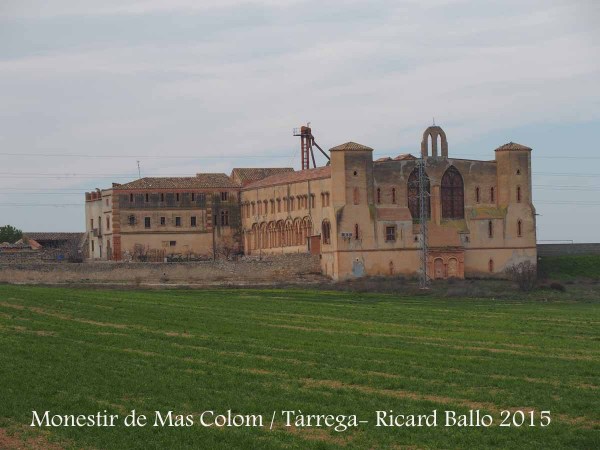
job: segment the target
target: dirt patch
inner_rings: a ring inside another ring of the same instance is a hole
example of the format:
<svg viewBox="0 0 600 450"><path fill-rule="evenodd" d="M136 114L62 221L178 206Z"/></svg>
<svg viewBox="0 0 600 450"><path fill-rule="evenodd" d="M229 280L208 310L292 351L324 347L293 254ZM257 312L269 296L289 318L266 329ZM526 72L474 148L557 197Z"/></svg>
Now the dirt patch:
<svg viewBox="0 0 600 450"><path fill-rule="evenodd" d="M0 428L0 448L4 450L61 450L66 447L48 441L45 437L41 435L33 437L29 436L27 437L20 433L9 434L7 430Z"/></svg>

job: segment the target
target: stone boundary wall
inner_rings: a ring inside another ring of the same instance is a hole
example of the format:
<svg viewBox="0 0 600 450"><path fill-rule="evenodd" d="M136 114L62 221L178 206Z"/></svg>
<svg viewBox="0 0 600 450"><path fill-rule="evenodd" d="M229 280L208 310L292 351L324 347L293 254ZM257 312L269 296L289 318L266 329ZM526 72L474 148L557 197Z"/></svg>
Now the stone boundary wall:
<svg viewBox="0 0 600 450"><path fill-rule="evenodd" d="M75 263L63 262L59 263L25 262L0 263L0 282L34 284L75 283L156 284L180 283L187 284L204 284L221 283L225 284L282 283L295 282L313 278L322 280L318 255L299 254L265 256L261 259L248 257L235 261L219 260L215 261L180 263L153 263L95 262Z"/></svg>
<svg viewBox="0 0 600 450"><path fill-rule="evenodd" d="M537 250L538 256L551 256L574 255L600 255L600 243L584 243L570 244L537 244Z"/></svg>

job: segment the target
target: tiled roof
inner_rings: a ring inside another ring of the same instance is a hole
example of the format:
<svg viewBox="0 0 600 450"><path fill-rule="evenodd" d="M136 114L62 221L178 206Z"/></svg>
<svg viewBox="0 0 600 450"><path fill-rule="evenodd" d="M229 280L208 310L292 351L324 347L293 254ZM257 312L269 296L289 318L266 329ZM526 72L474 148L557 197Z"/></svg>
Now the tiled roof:
<svg viewBox="0 0 600 450"><path fill-rule="evenodd" d="M495 151L502 151L519 150L524 150L529 151L533 150L529 147L516 143L512 142L503 145L497 148Z"/></svg>
<svg viewBox="0 0 600 450"><path fill-rule="evenodd" d="M311 180L329 178L331 177L331 167L329 166L319 168L276 174L258 181L251 183L244 187L244 190L259 188L284 184L293 183Z"/></svg>
<svg viewBox="0 0 600 450"><path fill-rule="evenodd" d="M257 181L276 174L283 173L293 172L295 170L290 167L286 168L235 168L232 170L231 177L234 180L239 181L243 185L245 185L252 182Z"/></svg>
<svg viewBox="0 0 600 450"><path fill-rule="evenodd" d="M373 151L373 149L364 145L353 142L348 142L337 146L330 149L330 151Z"/></svg>
<svg viewBox="0 0 600 450"><path fill-rule="evenodd" d="M55 241L70 240L81 239L85 233L69 232L24 232L23 235L28 238L32 239L36 241Z"/></svg>
<svg viewBox="0 0 600 450"><path fill-rule="evenodd" d="M409 153L403 153L394 158L394 160L416 160L417 158L413 155Z"/></svg>
<svg viewBox="0 0 600 450"><path fill-rule="evenodd" d="M224 173L201 173L194 177L147 177L132 181L118 186L114 186L113 190L144 189L170 189L191 188L195 189L208 188L235 188L240 186Z"/></svg>

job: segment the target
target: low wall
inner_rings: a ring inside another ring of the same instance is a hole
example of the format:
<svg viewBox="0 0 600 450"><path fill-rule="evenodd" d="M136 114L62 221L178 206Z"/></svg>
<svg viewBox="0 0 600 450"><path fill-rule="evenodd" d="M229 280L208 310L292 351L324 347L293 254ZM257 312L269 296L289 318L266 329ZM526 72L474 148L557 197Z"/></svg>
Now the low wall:
<svg viewBox="0 0 600 450"><path fill-rule="evenodd" d="M552 256L569 255L600 254L600 243L584 243L570 244L537 244L537 250L538 256Z"/></svg>
<svg viewBox="0 0 600 450"><path fill-rule="evenodd" d="M0 263L0 282L17 283L114 283L121 284L125 283L158 284L172 283L192 284L229 283L233 284L291 282L300 281L313 277L322 280L318 256L305 254L290 254L264 257L260 260L256 258L244 258L238 261L215 261L180 263L125 263L121 262L51 263L34 262L12 263Z"/></svg>

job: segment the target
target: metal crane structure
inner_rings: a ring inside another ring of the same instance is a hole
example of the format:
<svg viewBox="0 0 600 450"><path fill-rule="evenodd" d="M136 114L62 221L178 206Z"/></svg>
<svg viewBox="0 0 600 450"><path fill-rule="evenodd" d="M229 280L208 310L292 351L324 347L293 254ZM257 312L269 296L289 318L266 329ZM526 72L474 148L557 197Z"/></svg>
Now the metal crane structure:
<svg viewBox="0 0 600 450"><path fill-rule="evenodd" d="M300 136L301 146L301 156L302 170L310 169L310 163L312 159L313 168L317 168L313 148L314 145L325 157L329 162L330 158L328 154L316 143L310 127L310 122L306 126L302 126L299 128L293 128L293 136Z"/></svg>

